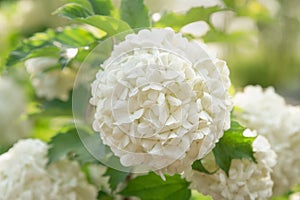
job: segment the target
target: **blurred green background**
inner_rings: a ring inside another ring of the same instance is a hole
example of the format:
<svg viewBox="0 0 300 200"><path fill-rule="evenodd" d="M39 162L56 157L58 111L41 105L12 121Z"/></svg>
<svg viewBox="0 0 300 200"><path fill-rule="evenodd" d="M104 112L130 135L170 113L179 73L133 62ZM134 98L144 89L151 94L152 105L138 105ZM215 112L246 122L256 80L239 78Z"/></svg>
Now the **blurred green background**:
<svg viewBox="0 0 300 200"><path fill-rule="evenodd" d="M215 13L211 17L210 21L214 26L217 31L211 33L209 30L200 36L196 36L192 33L203 28L193 26L188 35L197 39L203 40L208 43L211 47L217 51L218 56L226 60L231 71L232 82L237 89L249 84L259 84L265 87L270 86L274 86L279 93L286 97L289 102L293 104L299 104L300 98L300 7L299 0L215 0L167 0L163 1L151 0L144 0L151 14L153 14L153 19L159 14L169 11L181 13L187 12L190 8L203 5L205 6L220 5L227 8L227 11ZM62 19L51 14L54 10L67 1L59 0L0 0L0 68L2 73L6 73L5 66L5 60L11 50L15 48L20 41L38 31L43 31L49 27L57 27L67 22ZM114 5L118 6L120 1L114 0ZM185 28L180 30L186 34Z"/></svg>

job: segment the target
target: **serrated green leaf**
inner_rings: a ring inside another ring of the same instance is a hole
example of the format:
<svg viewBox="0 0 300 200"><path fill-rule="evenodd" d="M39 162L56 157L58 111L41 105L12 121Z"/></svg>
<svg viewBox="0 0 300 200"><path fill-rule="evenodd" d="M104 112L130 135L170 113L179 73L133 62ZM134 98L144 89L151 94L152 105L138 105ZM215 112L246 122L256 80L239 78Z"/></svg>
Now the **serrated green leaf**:
<svg viewBox="0 0 300 200"><path fill-rule="evenodd" d="M111 0L88 0L90 3L95 14L98 15L110 15L111 11L113 10L113 6Z"/></svg>
<svg viewBox="0 0 300 200"><path fill-rule="evenodd" d="M29 38L22 41L22 42L15 50L11 52L7 60L6 65L8 66L12 66L30 56L31 53L33 52L37 53L37 50L45 48L51 45L51 41L53 38L55 34L53 30L49 30L44 33L37 33L33 36Z"/></svg>
<svg viewBox="0 0 300 200"><path fill-rule="evenodd" d="M62 30L59 30L54 33L56 33L54 38L53 39L54 42L58 42L65 46L72 48L88 46L96 41L96 39L91 33L84 29L79 27L66 27Z"/></svg>
<svg viewBox="0 0 300 200"><path fill-rule="evenodd" d="M109 183L112 190L115 190L117 188L118 184L124 182L129 173L127 172L118 171L118 170L112 168L108 168L105 174L103 175L105 176L109 176Z"/></svg>
<svg viewBox="0 0 300 200"><path fill-rule="evenodd" d="M209 23L210 16L214 13L220 11L224 10L224 9L218 6L213 6L215 7L209 7L207 8L203 7L199 7L191 8L188 12L184 14L180 14L172 12L168 12L162 16L160 20L153 25L156 27L170 27L177 31L178 31L184 26L190 23L198 21L205 21Z"/></svg>
<svg viewBox="0 0 300 200"><path fill-rule="evenodd" d="M133 28L149 27L150 25L150 21L147 7L144 5L144 1L142 0L122 0L120 9L120 13L121 19L125 21Z"/></svg>
<svg viewBox="0 0 300 200"><path fill-rule="evenodd" d="M114 8L112 3L111 0L69 0L66 2L75 3L81 5L82 7L87 9L89 11L94 14L101 15L110 15Z"/></svg>
<svg viewBox="0 0 300 200"><path fill-rule="evenodd" d="M83 164L86 163L98 162L87 150L84 146L78 134L76 129L72 129L64 133L60 133L53 137L49 143L50 148L48 152L49 162L50 163L55 162L67 156L71 159L75 159L79 161L79 162ZM93 137L97 135L91 135L86 132L87 133L83 136L86 137Z"/></svg>
<svg viewBox="0 0 300 200"><path fill-rule="evenodd" d="M37 57L55 57L59 56L60 52L60 49L58 47L54 46L45 46L45 47L33 49L30 53L31 54L29 54L25 57L27 59ZM21 58L22 61L24 58Z"/></svg>
<svg viewBox="0 0 300 200"><path fill-rule="evenodd" d="M12 66L17 63L25 60L30 58L43 56L52 57L57 57L57 58L61 57L61 53L64 49L71 48L83 48L97 42L98 39L91 34L91 33L84 29L80 27L72 26L74 27L70 27L60 28L56 30L50 29L43 33L37 33L33 36L29 38L24 40L15 50L11 52L9 57L7 60L7 66Z"/></svg>
<svg viewBox="0 0 300 200"><path fill-rule="evenodd" d="M127 186L122 190L120 194L127 196L136 196L143 200L189 200L191 196L191 192L188 188L189 184L186 180L182 179L179 174L172 176L166 176L166 181L162 180L159 176L153 173L149 173L148 175L143 175L129 181Z"/></svg>
<svg viewBox="0 0 300 200"><path fill-rule="evenodd" d="M112 17L106 16L105 16L96 15L85 18L77 18L76 21L83 23L85 23L100 29L104 31L110 36L121 32L130 30L130 26L125 22Z"/></svg>
<svg viewBox="0 0 300 200"><path fill-rule="evenodd" d="M72 19L80 17L84 18L92 15L92 13L90 11L79 4L75 3L68 3L57 9L54 13L60 16L65 17L69 19Z"/></svg>
<svg viewBox="0 0 300 200"><path fill-rule="evenodd" d="M242 132L246 129L240 125L236 122L233 121L231 124L231 128L229 130L225 131L224 135L219 141L216 145L217 146L213 149L213 153L215 157L217 165L228 175L232 159L240 159L244 158L252 160L254 162L256 162L253 153L252 144L255 139L255 137L245 137Z"/></svg>

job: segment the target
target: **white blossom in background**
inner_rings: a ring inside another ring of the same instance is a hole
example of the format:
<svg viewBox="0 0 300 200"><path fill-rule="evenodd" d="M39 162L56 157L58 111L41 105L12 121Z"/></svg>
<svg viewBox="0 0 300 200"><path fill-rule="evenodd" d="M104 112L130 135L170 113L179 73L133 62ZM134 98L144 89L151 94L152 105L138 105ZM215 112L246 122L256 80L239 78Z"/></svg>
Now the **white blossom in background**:
<svg viewBox="0 0 300 200"><path fill-rule="evenodd" d="M235 106L242 112L235 112L237 116L239 121L247 127L253 129L258 130L260 134L267 135L271 129L273 132L280 129L282 125L282 121L286 110L286 106L285 102L283 98L276 94L273 88L268 88L264 91L260 86L247 86L242 93L237 93L234 98ZM268 137L271 141L276 140L277 135L271 133ZM285 137L283 134L279 137ZM278 142L281 140L277 140L277 144Z"/></svg>
<svg viewBox="0 0 300 200"><path fill-rule="evenodd" d="M211 175L190 169L185 172L184 175L191 183L190 187L197 190L203 194L212 196L216 200L220 199L237 200L262 200L269 199L272 194L272 189L273 183L271 176L272 169L276 163L276 154L272 149L267 139L262 136L257 136L252 145L253 146L254 156L257 162L257 163L247 159L233 159L229 171L229 177L223 170L219 169Z"/></svg>
<svg viewBox="0 0 300 200"><path fill-rule="evenodd" d="M21 87L20 87L12 80L8 78L4 77L0 77L0 135L0 145L7 146L12 144L18 140L18 139L23 138L29 136L30 128L29 122L20 118L21 115L25 112L26 106L26 99L23 92Z"/></svg>
<svg viewBox="0 0 300 200"><path fill-rule="evenodd" d="M111 188L110 190L109 181L110 177L109 176L105 176L105 174L108 168L106 166L98 164L90 164L88 167L89 173L89 177L92 183L97 186L99 190L104 191L108 193L111 193Z"/></svg>
<svg viewBox="0 0 300 200"><path fill-rule="evenodd" d="M237 108L235 112L235 116L240 123L249 128L257 130L258 134L265 136L270 142L274 150L278 156L278 163L274 168L274 172L272 175L274 182L274 188L273 190L275 195L279 195L288 191L291 187L300 182L300 153L296 153L300 151L300 106L291 106L286 104L284 98L275 93L274 89L270 87L266 89L263 89L259 86L247 86L244 91L236 94L234 99L235 105Z"/></svg>
<svg viewBox="0 0 300 200"><path fill-rule="evenodd" d="M47 152L48 148L47 144L35 139L29 139L25 140L21 140L14 145L9 151L0 156L0 200L33 200L37 199L42 200L55 200L57 199L72 200L76 199L81 200L89 199L90 200L96 199L97 195L97 189L88 183L83 172L81 172L79 164L74 161L62 160L50 165L49 167L46 166L48 161L47 157Z"/></svg>
<svg viewBox="0 0 300 200"><path fill-rule="evenodd" d="M32 58L25 61L25 65L28 72L32 77L32 84L35 89L37 96L41 98L45 98L48 100L52 100L57 98L63 101L67 101L69 97L69 92L72 90L76 74L75 69L68 67L61 69L54 66L58 63L58 58L44 57L39 57L37 58Z"/></svg>
<svg viewBox="0 0 300 200"><path fill-rule="evenodd" d="M179 34L174 33L171 29L154 29L150 30L143 30L136 34L127 35L125 40L114 47L111 57L106 60L102 66L104 71L100 70L92 84L92 97L89 102L96 107L93 125L94 130L100 133L102 139L120 159L123 166L143 166L159 173L167 173L172 174L181 172L194 161L202 157L208 153L223 134L224 129L228 129L230 125L230 118L231 102L228 92L230 86L229 71L224 61L217 59L214 55L210 55L207 47L203 44L188 41Z"/></svg>
<svg viewBox="0 0 300 200"><path fill-rule="evenodd" d="M62 160L51 165L46 169L49 177L52 182L50 197L54 199L61 199L72 200L76 199L83 200L90 200L97 199L97 190L95 186L88 183L84 173L82 172L79 164L76 161Z"/></svg>
<svg viewBox="0 0 300 200"><path fill-rule="evenodd" d="M290 195L288 200L300 200L300 192L298 192Z"/></svg>

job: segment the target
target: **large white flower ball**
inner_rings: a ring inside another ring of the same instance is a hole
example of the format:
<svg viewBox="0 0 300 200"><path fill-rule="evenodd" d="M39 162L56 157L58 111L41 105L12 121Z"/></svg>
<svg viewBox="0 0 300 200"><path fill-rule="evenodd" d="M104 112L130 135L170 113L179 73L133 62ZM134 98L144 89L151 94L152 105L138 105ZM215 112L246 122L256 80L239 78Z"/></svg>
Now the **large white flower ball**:
<svg viewBox="0 0 300 200"><path fill-rule="evenodd" d="M62 160L47 167L47 161L48 163L47 155L48 145L38 140L30 139L26 140L22 140L17 143L7 152L0 156L0 200L34 200L38 199L43 200L58 200L56 199L72 200L76 199L81 200L89 199L90 200L97 200L97 189L92 185L88 183L83 172L81 172L79 164L76 161Z"/></svg>
<svg viewBox="0 0 300 200"><path fill-rule="evenodd" d="M235 115L239 122L249 128L257 130L258 134L265 136L270 142L274 150L278 156L278 163L274 168L274 172L271 177L274 181L274 186L273 190L275 195L280 195L289 191L289 189L300 182L300 153L296 153L300 151L300 106L295 106L287 105L283 97L275 93L274 89L271 87L264 89L259 86L247 86L244 91L236 94L234 98L236 108Z"/></svg>
<svg viewBox="0 0 300 200"><path fill-rule="evenodd" d="M223 170L219 169L211 175L194 170L187 170L184 175L191 184L191 188L197 190L203 194L212 196L214 199L239 200L263 200L271 198L272 192L273 182L271 178L272 167L276 164L276 154L272 149L267 139L262 136L258 136L252 144L255 158L257 163L247 159L233 159L229 171L229 177Z"/></svg>
<svg viewBox="0 0 300 200"><path fill-rule="evenodd" d="M229 71L225 62L210 54L206 46L183 38L181 34L176 34L170 29L154 29L150 30L142 30L135 34L127 35L124 41L114 47L110 57L106 60L97 74L96 79L92 84L92 97L89 102L96 107L93 125L95 131L100 132L103 142L110 147L114 154L120 157L121 163L125 166L141 166L160 173L167 173L172 174L181 172L194 161L206 155L215 145L218 140L223 134L224 129L228 129L230 125L230 117L231 103L228 91L230 86Z"/></svg>

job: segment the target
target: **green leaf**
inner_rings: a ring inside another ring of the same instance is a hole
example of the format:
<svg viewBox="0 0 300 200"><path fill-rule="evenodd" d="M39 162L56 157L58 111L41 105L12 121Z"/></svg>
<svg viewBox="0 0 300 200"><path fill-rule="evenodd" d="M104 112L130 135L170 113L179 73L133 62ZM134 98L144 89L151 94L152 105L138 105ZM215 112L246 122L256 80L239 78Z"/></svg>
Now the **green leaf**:
<svg viewBox="0 0 300 200"><path fill-rule="evenodd" d="M192 165L192 169L200 172L203 172L209 174L211 173L207 171L203 165L202 166L201 160L196 160Z"/></svg>
<svg viewBox="0 0 300 200"><path fill-rule="evenodd" d="M80 5L91 12L93 12L93 9L89 1L90 0L68 0L65 2L70 3L75 3Z"/></svg>
<svg viewBox="0 0 300 200"><path fill-rule="evenodd" d="M160 20L153 25L156 27L170 27L174 29L175 31L179 31L182 27L190 23L198 21L205 21L210 24L209 20L211 15L212 14L216 12L224 10L218 6L213 6L215 7L207 7L209 8L202 7L198 7L192 8L185 14L179 14L171 12L168 12L162 16Z"/></svg>
<svg viewBox="0 0 300 200"><path fill-rule="evenodd" d="M208 174L214 174L219 168L217 164L216 163L214 154L211 152L208 154L203 158L199 160L194 161L193 165L192 163L192 168L197 171L202 172Z"/></svg>
<svg viewBox="0 0 300 200"><path fill-rule="evenodd" d="M47 44L47 46L40 48L35 48L25 57L27 59L37 57L55 57L59 56L60 52L60 49L58 47L54 46L48 46ZM21 58L22 61L24 58Z"/></svg>
<svg viewBox="0 0 300 200"><path fill-rule="evenodd" d="M224 4L229 8L235 8L236 6L236 1L234 0L223 0Z"/></svg>
<svg viewBox="0 0 300 200"><path fill-rule="evenodd" d="M59 99L49 100L51 101L47 100L40 101L40 103L39 108L40 108L42 113L44 113L43 116L43 117L46 117L48 115L49 117L62 116L72 116L72 98L70 98L66 101L63 101ZM70 92L69 96L71 97L72 95Z"/></svg>
<svg viewBox="0 0 300 200"><path fill-rule="evenodd" d="M80 27L73 26L71 27L58 28L57 30L49 29L43 33L37 33L31 37L23 41L15 50L11 52L7 61L7 66L12 66L17 63L25 60L30 58L37 57L45 56L50 57L62 57L61 53L64 49L71 48L83 48L97 42L98 39L88 31Z"/></svg>
<svg viewBox="0 0 300 200"><path fill-rule="evenodd" d="M274 197L273 196L271 200L290 200L289 196L286 194L285 195Z"/></svg>
<svg viewBox="0 0 300 200"><path fill-rule="evenodd" d="M99 191L98 193L97 200L113 200L113 197L110 195L102 191Z"/></svg>
<svg viewBox="0 0 300 200"><path fill-rule="evenodd" d="M10 147L10 146L5 147L1 146L0 147L0 155L8 151Z"/></svg>
<svg viewBox="0 0 300 200"><path fill-rule="evenodd" d="M29 55L33 52L37 53L35 52L39 49L42 49L51 45L51 41L53 38L55 34L54 31L50 30L46 31L48 32L42 33L36 33L35 35L28 39L23 40L21 44L13 51L10 54L7 60L6 66L12 66L19 62L24 60L26 58L31 56Z"/></svg>
<svg viewBox="0 0 300 200"><path fill-rule="evenodd" d="M110 36L121 32L130 30L130 29L129 25L125 22L112 17L106 16L105 16L96 15L85 18L77 18L76 21L88 24L98 28L104 31Z"/></svg>
<svg viewBox="0 0 300 200"><path fill-rule="evenodd" d="M202 37L204 41L208 43L211 42L218 42L231 43L235 43L241 41L250 36L251 36L251 32L243 32L241 31L237 32L227 33L220 31L219 31L215 29L211 29Z"/></svg>
<svg viewBox="0 0 300 200"><path fill-rule="evenodd" d="M83 47L88 46L96 41L96 39L91 33L84 29L79 27L65 27L64 29L60 31L56 31L56 34L54 38L53 37L53 41L58 42L67 47L74 48L79 47Z"/></svg>
<svg viewBox="0 0 300 200"><path fill-rule="evenodd" d="M53 137L51 141L49 142L50 148L48 152L49 162L50 163L55 162L66 156L72 159L78 160L81 164L88 163L93 163L98 162L87 150L84 146L78 134L76 129L71 129L65 133L60 133ZM87 133L83 136L86 137L95 137L96 135L97 134L91 135L86 132Z"/></svg>
<svg viewBox="0 0 300 200"><path fill-rule="evenodd" d="M150 21L147 7L144 5L144 1L142 0L122 0L121 4L120 13L121 19L125 21L133 28L149 27L150 25Z"/></svg>
<svg viewBox="0 0 300 200"><path fill-rule="evenodd" d="M59 8L53 13L68 19L81 18L85 18L96 14L97 15L110 15L111 11L113 10L113 6L110 0L78 0L74 2L66 4Z"/></svg>
<svg viewBox="0 0 300 200"><path fill-rule="evenodd" d="M57 9L54 13L54 14L58 14L60 16L65 17L69 19L77 18L79 17L84 18L92 15L92 13L88 10L79 4L75 3L69 3Z"/></svg>
<svg viewBox="0 0 300 200"><path fill-rule="evenodd" d="M109 179L109 183L112 190L115 190L117 187L119 183L124 183L125 180L129 173L127 172L118 171L118 170L112 168L108 168L105 174L103 175L105 176L107 176L111 177Z"/></svg>
<svg viewBox="0 0 300 200"><path fill-rule="evenodd" d="M127 196L136 196L143 200L189 200L191 196L191 192L188 188L189 184L186 180L182 179L179 174L172 176L166 176L166 181L162 180L159 176L153 173L149 173L148 175L143 175L129 181L128 185L122 190L120 194Z"/></svg>
<svg viewBox="0 0 300 200"><path fill-rule="evenodd" d="M242 132L246 129L240 125L236 122L233 121L231 124L231 128L229 130L225 131L224 135L219 141L216 145L217 146L213 149L213 153L215 157L217 165L228 175L232 159L240 159L244 158L252 160L254 162L256 162L253 153L252 144L255 139L255 137L245 137Z"/></svg>
<svg viewBox="0 0 300 200"><path fill-rule="evenodd" d="M95 14L98 15L110 15L111 11L113 10L113 6L111 1L109 0L88 0L90 3L92 7Z"/></svg>
<svg viewBox="0 0 300 200"><path fill-rule="evenodd" d="M198 192L193 190L192 193L192 195L191 200L213 200L213 198L211 196L207 195L207 196L200 193L198 193Z"/></svg>
<svg viewBox="0 0 300 200"><path fill-rule="evenodd" d="M197 171L209 174L213 174L213 172L209 172L203 165L201 161L202 160L196 160L192 165L192 169Z"/></svg>

